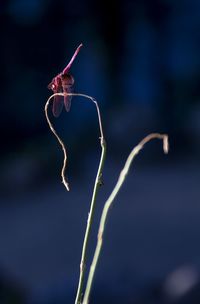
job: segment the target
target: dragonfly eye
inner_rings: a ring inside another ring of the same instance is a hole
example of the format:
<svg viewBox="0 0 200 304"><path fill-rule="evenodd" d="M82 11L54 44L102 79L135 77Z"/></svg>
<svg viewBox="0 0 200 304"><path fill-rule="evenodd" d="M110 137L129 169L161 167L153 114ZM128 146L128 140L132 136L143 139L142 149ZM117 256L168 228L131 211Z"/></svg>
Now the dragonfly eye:
<svg viewBox="0 0 200 304"><path fill-rule="evenodd" d="M48 86L48 89L53 90L55 89L55 85L52 81Z"/></svg>

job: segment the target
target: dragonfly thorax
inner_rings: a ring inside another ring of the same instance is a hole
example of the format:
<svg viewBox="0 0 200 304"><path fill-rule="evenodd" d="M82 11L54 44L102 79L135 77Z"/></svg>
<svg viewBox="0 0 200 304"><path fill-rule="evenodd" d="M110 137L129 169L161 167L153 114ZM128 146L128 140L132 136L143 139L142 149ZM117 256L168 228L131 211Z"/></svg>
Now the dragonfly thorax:
<svg viewBox="0 0 200 304"><path fill-rule="evenodd" d="M74 79L72 75L68 74L64 74L62 75L61 76L62 86L65 87L71 87L74 83Z"/></svg>

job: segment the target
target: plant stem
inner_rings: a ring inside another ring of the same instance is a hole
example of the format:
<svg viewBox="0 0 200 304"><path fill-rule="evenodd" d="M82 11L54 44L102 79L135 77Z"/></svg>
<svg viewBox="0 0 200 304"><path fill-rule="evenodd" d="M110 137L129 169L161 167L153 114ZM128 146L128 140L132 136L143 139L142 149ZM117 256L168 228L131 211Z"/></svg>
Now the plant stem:
<svg viewBox="0 0 200 304"><path fill-rule="evenodd" d="M101 116L98 104L96 100L92 97L88 95L84 94L76 93L67 93L67 95L74 96L78 96L87 98L95 104L97 112L100 132L100 142L102 151L101 152L101 156L97 173L94 186L92 198L87 223L83 244L81 257L80 268L80 272L75 304L81 304L83 286L84 282L84 278L86 265L86 259L88 243L90 233L94 214L95 206L98 190L102 183L101 180L102 174L106 153L106 143L104 137L102 123ZM48 115L48 107L50 102L54 96L65 96L65 93L55 93L50 96L45 105L45 113L48 124L51 130L57 139L62 148L64 155L63 166L61 172L62 181L67 190L69 191L69 185L65 177L65 173L67 161L67 155L65 146L63 142L53 127Z"/></svg>
<svg viewBox="0 0 200 304"><path fill-rule="evenodd" d="M48 98L48 99L45 105L45 113L46 119L50 128L50 129L57 139L62 148L64 156L62 170L61 168L61 173L62 181L64 185L68 192L70 190L68 182L66 179L65 174L66 165L67 161L67 154L65 146L63 142L57 133L52 124L49 118L48 113L49 102L54 100L52 99L54 96L63 95L62 93L56 93L52 95Z"/></svg>
<svg viewBox="0 0 200 304"><path fill-rule="evenodd" d="M62 170L61 168L61 173L62 181L64 185L68 191L70 190L68 181L66 180L65 173L67 162L67 154L65 146L63 142L57 133L53 126L53 125L50 120L48 114L48 109L50 101L53 101L53 98L56 96L65 96L67 94L66 93L54 93L48 99L45 105L45 113L46 119L48 123L50 129L54 135L57 139L62 148L64 156ZM105 141L103 133L103 129L102 124L100 112L97 101L92 97L88 95L79 93L67 93L68 96L77 96L84 97L92 101L95 105L97 110L100 132L101 138L100 136L101 142L101 147L103 142L104 142L104 149L105 147Z"/></svg>
<svg viewBox="0 0 200 304"><path fill-rule="evenodd" d="M86 286L86 288L83 300L83 304L88 304L88 302L94 277L95 272L98 261L101 251L105 226L109 210L122 185L128 173L130 166L132 162L135 157L147 142L155 138L162 139L163 141L163 149L165 153L168 153L168 136L164 134L154 133L153 133L144 138L132 151L128 157L124 167L121 172L119 176L118 180L112 192L106 202L104 206L100 221L99 227L96 247L92 263L90 269L88 279Z"/></svg>
<svg viewBox="0 0 200 304"><path fill-rule="evenodd" d="M86 259L88 243L90 233L94 215L95 205L98 192L99 188L102 184L101 180L104 163L106 155L106 143L104 138L102 125L99 107L98 108L98 103L92 98L88 96L84 96L90 98L95 103L97 111L99 123L100 133L101 134L100 141L102 151L101 152L101 156L97 173L94 186L92 198L90 206L90 210L88 216L86 229L83 244L81 257L80 270L79 280L77 292L75 302L75 304L80 304L82 299L82 295L86 265ZM83 96L82 94L78 94L76 95Z"/></svg>
<svg viewBox="0 0 200 304"><path fill-rule="evenodd" d="M101 157L97 174L95 181L95 183L91 202L90 209L88 216L87 225L85 233L85 235L83 243L81 259L80 268L80 274L79 281L76 298L75 302L76 304L80 304L81 302L82 294L84 279L86 264L86 258L88 242L89 237L94 214L95 206L95 204L99 188L101 185L101 178L104 162L105 161L106 149L105 141L101 139L101 144L102 150Z"/></svg>

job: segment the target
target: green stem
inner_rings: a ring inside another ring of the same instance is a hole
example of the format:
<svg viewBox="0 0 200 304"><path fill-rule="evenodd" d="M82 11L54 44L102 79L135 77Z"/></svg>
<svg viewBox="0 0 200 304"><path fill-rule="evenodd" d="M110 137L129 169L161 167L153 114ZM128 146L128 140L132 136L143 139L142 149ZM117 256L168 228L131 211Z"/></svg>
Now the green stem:
<svg viewBox="0 0 200 304"><path fill-rule="evenodd" d="M99 188L101 185L101 179L106 153L106 146L105 141L101 139L101 144L102 150L101 157L97 174L95 181L95 183L91 202L90 209L88 216L87 224L82 250L81 260L80 267L80 274L77 292L75 303L79 304L81 303L84 278L86 266L86 258L88 242L89 237L93 220L94 212L95 208L95 204Z"/></svg>
<svg viewBox="0 0 200 304"><path fill-rule="evenodd" d="M102 150L101 152L101 156L97 173L94 186L92 198L90 206L90 210L88 216L86 229L83 244L81 257L80 268L80 272L78 286L75 302L75 304L80 304L82 299L82 296L84 280L86 266L86 262L88 243L90 233L94 215L95 205L98 192L99 188L102 184L101 180L104 163L106 155L106 143L104 137L101 118L100 112L97 101L93 98L87 95L83 94L76 94L72 93L72 95L80 96L88 98L95 104L97 112L99 124L100 134L100 142Z"/></svg>
<svg viewBox="0 0 200 304"><path fill-rule="evenodd" d="M90 269L87 283L83 301L83 304L88 304L88 302L94 277L95 272L102 246L105 226L109 210L124 181L127 175L132 162L135 157L147 142L155 138L162 139L163 141L163 148L165 153L168 153L168 136L164 134L154 133L153 133L144 138L132 151L127 159L127 160L123 169L120 174L117 182L111 194L107 200L104 206L100 221L99 227L96 247L92 263Z"/></svg>
<svg viewBox="0 0 200 304"><path fill-rule="evenodd" d="M80 304L82 299L82 293L84 281L85 270L87 250L89 237L91 231L91 227L94 214L96 200L98 191L101 184L101 180L103 168L104 163L106 154L106 143L104 137L101 116L97 101L92 97L88 95L84 94L76 93L67 93L67 95L74 96L78 96L87 98L95 104L97 112L100 132L100 142L102 151L101 152L101 156L98 170L97 175L95 181L93 192L87 223L83 244L82 251L80 266L80 272L78 286L75 303ZM67 161L67 155L65 146L63 142L53 127L48 115L48 109L50 101L53 101L53 96L65 96L65 93L55 93L50 96L46 103L45 108L45 113L47 121L51 130L57 139L62 148L64 156L63 165L61 172L62 181L67 190L69 191L69 186L68 182L65 177L65 172Z"/></svg>

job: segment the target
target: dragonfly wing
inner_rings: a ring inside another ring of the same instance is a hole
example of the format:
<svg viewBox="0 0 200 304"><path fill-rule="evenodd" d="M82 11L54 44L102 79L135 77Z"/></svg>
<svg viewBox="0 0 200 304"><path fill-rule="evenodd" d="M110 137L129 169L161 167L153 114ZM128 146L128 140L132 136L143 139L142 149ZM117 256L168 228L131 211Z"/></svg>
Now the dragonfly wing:
<svg viewBox="0 0 200 304"><path fill-rule="evenodd" d="M57 117L59 116L63 108L63 97L61 96L55 96L54 98L52 110L54 116Z"/></svg>
<svg viewBox="0 0 200 304"><path fill-rule="evenodd" d="M64 96L64 105L67 112L69 112L70 111L71 103L72 96Z"/></svg>
<svg viewBox="0 0 200 304"><path fill-rule="evenodd" d="M64 105L67 112L69 112L70 111L71 103L72 96L66 95L64 97ZM71 88L68 88L66 93L71 93L72 92Z"/></svg>

